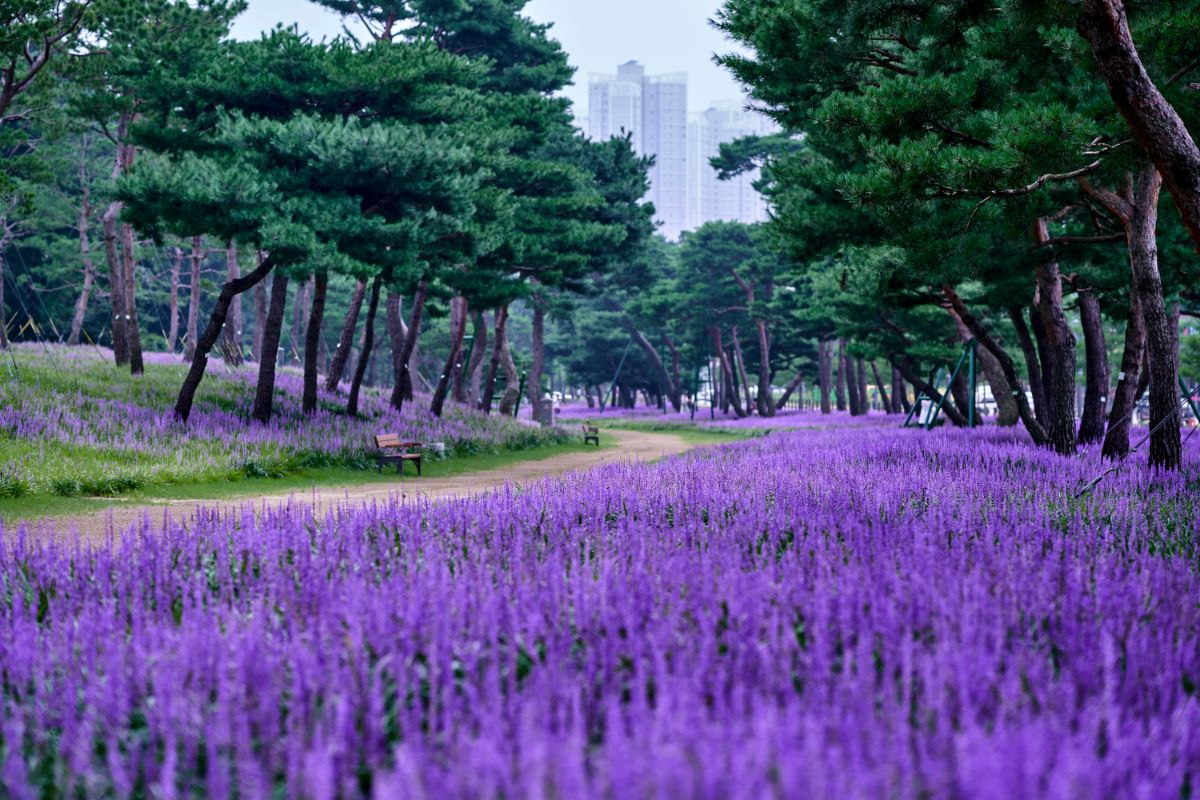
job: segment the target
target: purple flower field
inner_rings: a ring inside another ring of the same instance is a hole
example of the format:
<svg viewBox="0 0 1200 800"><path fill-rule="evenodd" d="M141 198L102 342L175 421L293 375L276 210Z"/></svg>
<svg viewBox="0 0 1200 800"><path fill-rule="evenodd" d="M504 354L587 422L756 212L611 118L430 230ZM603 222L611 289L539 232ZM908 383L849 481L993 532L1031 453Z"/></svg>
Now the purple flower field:
<svg viewBox="0 0 1200 800"><path fill-rule="evenodd" d="M373 466L373 435L387 431L415 441L444 443L450 455L526 448L565 440L568 433L508 418L487 416L450 403L441 419L428 413L428 398L420 396L398 414L381 391L366 390L360 403L361 418L351 419L340 413L346 398L321 392L319 412L308 417L301 412L302 379L295 371L282 371L277 380L274 418L268 426L249 422L256 373L249 367L227 372L219 361L211 364L187 428L175 423L172 408L184 369L176 355L148 354L146 375L137 379L118 372L95 351L58 347L48 352L27 345L14 347L18 370L0 380L0 463L8 463L27 493L108 494L152 484L286 474L305 467Z"/></svg>
<svg viewBox="0 0 1200 800"><path fill-rule="evenodd" d="M99 797L994 798L1178 798L1193 795L1200 781L1200 447L1189 441L1182 472L1156 476L1134 461L1081 498L1076 493L1104 467L1093 455L1069 460L1034 448L1016 431L907 431L877 427L781 432L647 465L622 465L466 500L343 508L316 519L303 504L272 513L201 514L191 531L146 520L139 534L98 549L45 544L9 529L0 556L0 779L11 797Z"/></svg>

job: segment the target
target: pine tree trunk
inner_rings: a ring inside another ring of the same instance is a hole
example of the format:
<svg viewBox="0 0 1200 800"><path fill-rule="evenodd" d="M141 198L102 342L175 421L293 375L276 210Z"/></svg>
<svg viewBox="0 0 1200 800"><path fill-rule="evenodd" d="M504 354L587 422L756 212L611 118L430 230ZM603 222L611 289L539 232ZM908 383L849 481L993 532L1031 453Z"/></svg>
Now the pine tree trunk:
<svg viewBox="0 0 1200 800"><path fill-rule="evenodd" d="M761 417L774 417L776 408L771 388L770 349L771 345L769 332L765 321L760 319L755 321L758 336L760 357L759 362L758 397L758 412Z"/></svg>
<svg viewBox="0 0 1200 800"><path fill-rule="evenodd" d="M837 340L836 367L837 372L835 388L836 394L836 407L838 411L843 411L847 410L847 402L848 398L847 391L845 340L839 337Z"/></svg>
<svg viewBox="0 0 1200 800"><path fill-rule="evenodd" d="M879 369L875 361L873 359L870 363L872 372L880 397L882 408L885 414L890 414L895 413Z"/></svg>
<svg viewBox="0 0 1200 800"><path fill-rule="evenodd" d="M254 271L234 282L227 282L222 288L208 324L202 336L195 340L195 353L188 373L181 388L175 407L175 418L186 423L189 417L195 394L203 377L207 364L207 356L216 342L226 320L229 306L233 298L261 282L274 266L274 262L269 258L262 261Z"/></svg>
<svg viewBox="0 0 1200 800"><path fill-rule="evenodd" d="M842 365L845 372L847 405L851 416L860 416L865 413L863 399L859 393L859 385L855 360L852 356L843 353Z"/></svg>
<svg viewBox="0 0 1200 800"><path fill-rule="evenodd" d="M1064 455L1075 454L1077 445L1075 415L1076 340L1067 320L1063 306L1061 275L1057 261L1047 259L1036 266L1041 319L1045 329L1046 343L1044 370L1048 369L1045 382L1050 414L1050 420L1048 433L1055 451ZM1049 239L1046 218L1037 218L1034 228L1035 242L1042 243Z"/></svg>
<svg viewBox="0 0 1200 800"><path fill-rule="evenodd" d="M265 425L269 422L273 412L273 400L276 370L283 323L286 310L288 284L289 280L285 271L281 270L276 272L272 282L269 305L264 333L262 356L259 363L258 377L252 414L253 419Z"/></svg>
<svg viewBox="0 0 1200 800"><path fill-rule="evenodd" d="M252 354L256 363L261 362L262 346L264 337L268 304L268 294L265 284L261 283L255 287L253 296L255 323L252 340ZM261 251L259 255L261 264Z"/></svg>
<svg viewBox="0 0 1200 800"><path fill-rule="evenodd" d="M460 295L451 299L450 348L445 365L441 373L431 401L430 411L436 417L441 417L454 375L462 372L461 355L468 313L466 298Z"/></svg>
<svg viewBox="0 0 1200 800"><path fill-rule="evenodd" d="M675 393L675 388L672 384L672 377L656 348L642 332L631 324L626 325L634 341L644 353L665 395L671 395ZM674 410L679 411L678 403Z"/></svg>
<svg viewBox="0 0 1200 800"><path fill-rule="evenodd" d="M134 247L134 238L132 226L124 223L121 227L123 273L126 313L126 329L129 351L131 374L140 375L144 373L144 365L140 337L140 326L136 303L136 261Z"/></svg>
<svg viewBox="0 0 1200 800"><path fill-rule="evenodd" d="M242 345L243 321L240 295L234 298L229 315L228 323L224 329L224 351L229 359L231 366L240 366L244 361ZM236 280L240 275L240 269L238 261L236 243L231 240L228 244L226 252L226 267L227 281Z"/></svg>
<svg viewBox="0 0 1200 800"><path fill-rule="evenodd" d="M324 269L314 275L311 308L305 338L303 383L302 410L306 415L316 412L318 397L317 393L321 335L328 285L328 273Z"/></svg>
<svg viewBox="0 0 1200 800"><path fill-rule="evenodd" d="M81 203L77 226L81 259L83 266L83 279L80 294L75 306L67 342L68 346L75 346L80 344L83 327L87 312L95 276L95 269L91 254L90 237L89 233L91 208L90 191L86 167L86 137L81 148L79 163L79 177L81 188ZM3 306L0 302L0 320L3 320ZM0 283L0 296L3 291L2 281ZM0 342L5 337L0 330Z"/></svg>
<svg viewBox="0 0 1200 800"><path fill-rule="evenodd" d="M997 406L997 426L1002 427L1015 426L1020 419L1016 400L1012 393L1012 388L1005 377L998 361L990 351L983 347L976 347L976 360L980 373L990 386L993 398ZM961 340L965 345L974 338L970 331L958 316L954 309L947 309L955 322Z"/></svg>
<svg viewBox="0 0 1200 800"><path fill-rule="evenodd" d="M543 390L541 380L544 368L545 358L544 336L545 310L535 301L533 310L531 346L531 362L526 384L527 396L532 408L536 411L538 404L543 398Z"/></svg>
<svg viewBox="0 0 1200 800"><path fill-rule="evenodd" d="M936 387L930 384L917 373L911 362L911 358L905 355L893 354L893 362L901 372L902 376L912 384L916 390L925 394L934 405L942 404L942 413L957 427L965 427L967 423L965 416L961 413L953 402L942 403L943 396Z"/></svg>
<svg viewBox="0 0 1200 800"><path fill-rule="evenodd" d="M780 409L785 409L787 403L792 395L799 389L802 407L803 403L803 373L798 372L787 385L776 406L776 412Z"/></svg>
<svg viewBox="0 0 1200 800"><path fill-rule="evenodd" d="M495 384L502 357L502 342L504 338L508 311L508 305L503 305L495 313L495 337L493 345L491 358L481 392L478 408L485 414L490 414L495 390Z"/></svg>
<svg viewBox="0 0 1200 800"><path fill-rule="evenodd" d="M407 333L399 359L400 376L395 385L390 400L392 406L401 411L404 402L414 400L412 373L414 367L412 363L420 332L423 309L428 293L428 280L422 280L414 294Z"/></svg>
<svg viewBox="0 0 1200 800"><path fill-rule="evenodd" d="M404 346L404 342L407 335L407 328L401 313L401 297L393 292L389 291L385 304L385 327L389 338L390 354L390 360L393 372L393 385L399 380L400 372L399 358Z"/></svg>
<svg viewBox="0 0 1200 800"><path fill-rule="evenodd" d="M200 299L201 295L201 266L206 253L203 247L203 237L193 237L192 244L189 305L187 323L187 340L184 351L184 360L193 360L197 347L197 343Z"/></svg>
<svg viewBox="0 0 1200 800"><path fill-rule="evenodd" d="M296 291L293 300L293 310L292 321L288 346L289 357L284 360L298 363L302 363L303 351L301 344L302 333L304 329L304 325L308 312L307 307L311 281L303 281L297 285Z"/></svg>
<svg viewBox="0 0 1200 800"><path fill-rule="evenodd" d="M356 285L330 366L325 384L326 391L331 393L337 390L353 347L353 337L365 295L366 284L364 280L358 279ZM392 300L389 295L389 305Z"/></svg>
<svg viewBox="0 0 1200 800"><path fill-rule="evenodd" d="M167 340L167 348L169 353L175 353L179 334L179 293L183 256L183 250L177 246L173 248L168 301L168 312L169 316Z"/></svg>
<svg viewBox="0 0 1200 800"><path fill-rule="evenodd" d="M912 407L908 397L908 391L904 379L899 370L893 365L891 365L892 375L892 390L893 412L898 414L901 413L908 415L911 411Z"/></svg>
<svg viewBox="0 0 1200 800"><path fill-rule="evenodd" d="M485 315L483 311L476 311L473 316L473 327L474 337L471 352L468 359L467 370L468 379L466 383L464 395L456 400L472 407L477 407L481 384L481 368L487 353L488 345L488 329Z"/></svg>
<svg viewBox="0 0 1200 800"><path fill-rule="evenodd" d="M374 332L375 322L382 286L382 275L377 275L373 281L366 319L364 325L363 342L352 379L347 405L347 415L353 417L357 416L361 388L374 345Z"/></svg>
<svg viewBox="0 0 1200 800"><path fill-rule="evenodd" d="M123 263L118 251L118 227L117 218L121 209L120 202L113 202L109 206L102 218L105 252L109 267L110 281L111 337L116 365L127 365L130 359L126 320L126 296Z"/></svg>
<svg viewBox="0 0 1200 800"><path fill-rule="evenodd" d="M681 373L681 354L671 337L664 334L664 341L671 354L671 371L668 392L668 398L675 412L679 413L682 409L683 387Z"/></svg>
<svg viewBox="0 0 1200 800"><path fill-rule="evenodd" d="M738 335L737 326L732 326L731 331L731 337L733 353L733 360L741 386L745 402L745 412L747 416L754 412L755 402L751 394L747 373L745 369L743 352Z"/></svg>
<svg viewBox="0 0 1200 800"><path fill-rule="evenodd" d="M1078 305L1085 346L1086 366L1086 381L1085 394L1078 436L1080 444L1090 444L1104 439L1105 415L1110 377L1106 343L1099 299L1097 294L1092 288L1082 287L1078 293Z"/></svg>
<svg viewBox="0 0 1200 800"><path fill-rule="evenodd" d="M501 331L498 327L497 335L500 352L500 365L504 371L506 384L504 393L499 404L499 414L503 416L512 416L515 412L520 393L519 376L509 347L506 326Z"/></svg>
<svg viewBox="0 0 1200 800"><path fill-rule="evenodd" d="M1015 329L1022 354L1027 366L1030 393L1033 399L1033 408L1036 419L1044 425L1047 418L1047 405L1041 363L1035 344L1025 320L1023 308L1015 305L1007 312ZM1011 380L1006 376L1006 380Z"/></svg>
<svg viewBox="0 0 1200 800"><path fill-rule="evenodd" d="M735 414L739 418L747 417L747 412L743 409L740 398L734 388L734 366L730 363L730 359L723 344L721 331L719 326L713 326L711 330L716 354L719 360L724 382L722 394L722 411L727 412L730 405L733 409Z"/></svg>
<svg viewBox="0 0 1200 800"><path fill-rule="evenodd" d="M867 415L871 410L865 366L863 359L859 358L857 361L857 371L859 392L862 414Z"/></svg>
<svg viewBox="0 0 1200 800"><path fill-rule="evenodd" d="M832 390L834 386L832 356L831 352L832 342L827 339L820 339L818 343L819 357L820 410L822 414L831 414L833 409L831 398Z"/></svg>
<svg viewBox="0 0 1200 800"><path fill-rule="evenodd" d="M1139 382L1143 372L1146 337L1145 323L1138 294L1133 284L1135 280L1131 273L1130 309L1124 337L1124 347L1115 389L1108 416L1102 454L1107 458L1123 458L1130 449L1130 433Z"/></svg>
<svg viewBox="0 0 1200 800"><path fill-rule="evenodd" d="M1038 358L1039 372L1042 377L1043 396L1042 415L1038 418L1048 429L1051 425L1054 411L1053 399L1051 395L1052 369L1051 365L1053 354L1049 344L1040 297L1040 291L1035 291L1034 301L1028 310L1031 328Z"/></svg>

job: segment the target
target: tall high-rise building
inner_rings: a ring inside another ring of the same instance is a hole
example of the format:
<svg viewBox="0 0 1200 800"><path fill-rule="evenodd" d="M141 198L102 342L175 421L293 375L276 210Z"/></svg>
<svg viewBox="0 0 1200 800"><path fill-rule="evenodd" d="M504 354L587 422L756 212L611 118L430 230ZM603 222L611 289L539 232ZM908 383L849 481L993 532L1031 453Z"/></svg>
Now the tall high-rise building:
<svg viewBox="0 0 1200 800"><path fill-rule="evenodd" d="M770 134L778 130L772 121L760 114L745 110L738 101L714 102L709 109L693 116L689 124L688 149L688 200L686 223L689 230L709 221L724 220L752 223L766 221L768 214L767 202L753 186L760 176L757 169L725 181L719 180L709 160L719 154L720 145L745 136Z"/></svg>
<svg viewBox="0 0 1200 800"><path fill-rule="evenodd" d="M634 149L640 154L655 156L655 163L651 170L649 199L655 206L661 234L675 240L687 226L688 117L687 104L687 75L683 73L659 76L646 76L644 67L634 60L619 66L616 75L590 75L589 88L588 132L593 139L604 139L631 132Z"/></svg>

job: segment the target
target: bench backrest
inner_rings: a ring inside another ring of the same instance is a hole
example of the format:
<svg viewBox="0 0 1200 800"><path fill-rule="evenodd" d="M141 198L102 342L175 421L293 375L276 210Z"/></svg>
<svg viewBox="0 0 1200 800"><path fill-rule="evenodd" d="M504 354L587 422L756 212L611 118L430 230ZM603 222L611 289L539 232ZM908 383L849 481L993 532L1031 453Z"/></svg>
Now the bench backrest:
<svg viewBox="0 0 1200 800"><path fill-rule="evenodd" d="M584 425L583 428L584 432L588 434L599 434L599 428L594 426Z"/></svg>
<svg viewBox="0 0 1200 800"><path fill-rule="evenodd" d="M422 445L418 442L402 441L398 434L380 434L375 436L375 442L377 447L381 449L405 448L416 449L420 449Z"/></svg>

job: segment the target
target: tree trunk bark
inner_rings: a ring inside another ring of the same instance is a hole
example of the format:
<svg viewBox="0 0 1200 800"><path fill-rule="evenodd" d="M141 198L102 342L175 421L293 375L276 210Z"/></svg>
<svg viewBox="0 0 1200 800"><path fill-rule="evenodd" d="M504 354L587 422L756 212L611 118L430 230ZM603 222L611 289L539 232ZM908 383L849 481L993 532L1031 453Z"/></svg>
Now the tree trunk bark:
<svg viewBox="0 0 1200 800"><path fill-rule="evenodd" d="M844 353L842 363L846 373L846 395L848 410L852 416L859 416L865 413L863 399L859 392L859 385L855 359L851 356Z"/></svg>
<svg viewBox="0 0 1200 800"><path fill-rule="evenodd" d="M869 413L871 409L868 391L865 364L860 357L857 361L858 391L861 405L861 410L864 415Z"/></svg>
<svg viewBox="0 0 1200 800"><path fill-rule="evenodd" d="M731 331L731 337L734 362L740 382L745 401L745 412L747 416L753 413L755 408L755 401L751 395L749 382L745 368L743 352L738 335L737 326L732 326Z"/></svg>
<svg viewBox="0 0 1200 800"><path fill-rule="evenodd" d="M736 416L740 418L747 416L747 412L742 408L741 400L737 392L733 390L734 378L733 368L723 344L721 331L719 326L713 326L711 330L715 349L724 380L724 388L722 393L723 411L727 410L728 405L732 405Z"/></svg>
<svg viewBox="0 0 1200 800"><path fill-rule="evenodd" d="M1162 176L1195 247L1200 251L1200 151L1181 118L1151 79L1142 63L1131 34L1122 0L1085 0L1079 23L1079 30L1092 46L1097 69L1108 87L1110 96L1138 142Z"/></svg>
<svg viewBox="0 0 1200 800"><path fill-rule="evenodd" d="M831 414L833 409L831 397L834 384L833 377L833 356L831 352L834 343L827 339L820 339L818 343L819 360L820 409L822 414Z"/></svg>
<svg viewBox="0 0 1200 800"><path fill-rule="evenodd" d="M497 375L502 357L502 341L504 337L507 319L508 305L503 305L495 313L495 339L493 345L491 358L479 399L479 409L486 414L490 414L493 400Z"/></svg>
<svg viewBox="0 0 1200 800"><path fill-rule="evenodd" d="M1035 415L1039 423L1045 424L1047 416L1046 410L1047 406L1040 359L1028 326L1025 321L1023 307L1015 306L1008 310L1009 317L1016 331L1018 342L1027 366L1027 375L1029 380L1030 392L1033 398L1033 407Z"/></svg>
<svg viewBox="0 0 1200 800"><path fill-rule="evenodd" d="M399 359L407 333L407 327L404 322L401 311L401 297L389 290L387 299L385 303L385 325L389 340L391 360L393 372L393 383L399 379L400 373Z"/></svg>
<svg viewBox="0 0 1200 800"><path fill-rule="evenodd" d="M252 418L264 424L269 423L273 410L273 397L277 362L283 322L286 310L288 284L289 280L285 271L281 270L275 273L272 283L269 306L264 334L262 357L260 361Z"/></svg>
<svg viewBox="0 0 1200 800"><path fill-rule="evenodd" d="M465 333L468 311L466 298L460 295L451 299L450 348L445 365L439 377L431 402L430 411L436 417L442 417L445 401L456 372L461 374L461 352Z"/></svg>
<svg viewBox="0 0 1200 800"><path fill-rule="evenodd" d="M170 275L170 284L168 304L169 319L167 341L168 351L174 353L178 342L179 328L179 296L180 278L182 269L183 255L182 249L176 245L172 252L172 267Z"/></svg>
<svg viewBox="0 0 1200 800"><path fill-rule="evenodd" d="M512 416L515 411L520 394L519 379L518 373L509 347L505 325L503 331L498 326L497 333L497 344L500 349L500 366L504 369L506 383L505 390L499 405L499 414L506 416Z"/></svg>
<svg viewBox="0 0 1200 800"><path fill-rule="evenodd" d="M189 303L187 325L187 340L184 350L184 360L193 360L197 349L200 299L201 295L201 264L206 255L203 246L203 237L196 236L192 240L192 244Z"/></svg>
<svg viewBox="0 0 1200 800"><path fill-rule="evenodd" d="M89 236L91 207L90 198L90 189L86 167L86 137L80 155L78 172L81 188L81 203L77 226L81 259L83 264L83 280L80 294L75 306L67 342L69 346L79 346L95 276L95 269L91 254L90 235ZM0 303L0 320L4 318L2 301ZM0 341L4 341L4 333L0 330ZM4 287L0 282L0 297Z"/></svg>
<svg viewBox="0 0 1200 800"><path fill-rule="evenodd" d="M1129 319L1126 326L1122 359L1107 423L1102 452L1105 458L1123 458L1130 449L1129 439L1138 386L1143 370L1146 336L1145 324L1136 288L1132 285L1135 279L1131 275L1130 304Z"/></svg>
<svg viewBox="0 0 1200 800"><path fill-rule="evenodd" d="M467 370L468 379L466 383L464 396L455 400L476 408L480 397L482 365L487 354L489 337L486 317L484 311L476 311L473 316L473 327L474 337L468 361Z"/></svg>
<svg viewBox="0 0 1200 800"><path fill-rule="evenodd" d="M118 227L117 218L121 209L120 202L113 202L109 206L102 218L105 252L109 267L110 279L111 337L116 365L128 365L130 358L126 320L126 295L122 261L118 251Z"/></svg>
<svg viewBox="0 0 1200 800"><path fill-rule="evenodd" d="M301 344L301 339L307 312L308 298L311 280L300 282L297 286L293 302L293 314L288 345L289 357L284 360L301 364L303 351Z"/></svg>
<svg viewBox="0 0 1200 800"><path fill-rule="evenodd" d="M262 346L264 337L268 303L268 297L265 284L260 282L254 289L255 326L252 341L253 357L256 362L261 362ZM263 251L258 251L257 256L260 265L264 259Z"/></svg>
<svg viewBox="0 0 1200 800"><path fill-rule="evenodd" d="M1012 358L970 311L951 285L943 284L943 293L957 315L983 348L988 350L997 360L1017 402L1019 415L1035 444L1040 445L1050 444L1046 430L1037 419L1029 403ZM901 368L902 375L916 387L916 382ZM902 366L898 363L894 362L898 368Z"/></svg>
<svg viewBox="0 0 1200 800"><path fill-rule="evenodd" d="M876 363L873 359L870 363L873 375L880 397L882 408L885 414L895 413L893 407L880 372Z"/></svg>
<svg viewBox="0 0 1200 800"><path fill-rule="evenodd" d="M526 385L528 398L532 408L536 409L538 402L544 397L541 382L545 359L544 336L545 310L535 301L533 309L532 329L531 362Z"/></svg>
<svg viewBox="0 0 1200 800"><path fill-rule="evenodd" d="M124 290L126 311L126 334L128 342L131 374L140 375L144 373L144 366L140 335L140 326L136 303L136 261L134 247L134 238L132 226L127 224L121 224L121 230Z"/></svg>
<svg viewBox="0 0 1200 800"><path fill-rule="evenodd" d="M202 336L195 340L195 353L188 373L181 388L174 410L176 419L186 423L189 417L195 394L203 377L207 364L207 356L216 342L226 319L231 299L261 282L274 266L273 260L268 257L262 261L254 271L234 282L227 282L222 288L208 324Z"/></svg>
<svg viewBox="0 0 1200 800"><path fill-rule="evenodd" d="M907 356L892 354L892 359L904 378L910 382L917 390L927 395L935 405L942 404L942 411L955 427L966 427L967 421L952 402L942 403L942 398L942 394L919 375L911 363L911 359Z"/></svg>
<svg viewBox="0 0 1200 800"><path fill-rule="evenodd" d="M345 321L344 321L337 346L330 364L325 386L326 391L331 393L336 391L353 347L353 338L358 318L365 295L366 282L360 278L356 284Z"/></svg>
<svg viewBox="0 0 1200 800"><path fill-rule="evenodd" d="M798 372L786 386L783 393L776 404L776 412L781 409L785 409L787 403L792 395L798 390L800 391L801 405L803 400L803 380L804 376L802 372Z"/></svg>
<svg viewBox="0 0 1200 800"><path fill-rule="evenodd" d="M912 407L908 398L908 394L904 379L898 368L889 362L892 372L892 390L893 412L906 414L910 413Z"/></svg>
<svg viewBox="0 0 1200 800"><path fill-rule="evenodd" d="M1019 420L1019 413L1012 389L1003 372L997 359L987 348L976 347L976 358L979 371L990 386L993 398L997 406L997 426L1002 427L1015 426ZM958 316L953 308L948 309L959 331L960 340L965 344L975 337Z"/></svg>
<svg viewBox="0 0 1200 800"><path fill-rule="evenodd" d="M664 341L671 354L671 378L667 397L676 413L682 411L683 386L681 372L681 354L671 337L664 334Z"/></svg>
<svg viewBox="0 0 1200 800"><path fill-rule="evenodd" d="M356 363L348 398L346 413L353 418L357 416L361 388L373 350L375 321L382 287L382 275L377 275L373 281L363 335L362 348Z"/></svg>
<svg viewBox="0 0 1200 800"><path fill-rule="evenodd" d="M324 269L314 275L311 308L305 339L302 408L304 414L311 414L316 411L318 396L320 342L328 285L328 273Z"/></svg>
<svg viewBox="0 0 1200 800"><path fill-rule="evenodd" d="M649 360L652 368L665 395L672 398L672 403L677 413L680 409L677 398L679 391L657 350L644 334L630 323L627 327L633 339Z"/></svg>
<svg viewBox="0 0 1200 800"><path fill-rule="evenodd" d="M237 296L233 301L229 316L229 323L224 327L225 350L232 362L232 366L240 366L244 361L242 345L243 321L241 297ZM226 252L226 277L228 281L236 280L240 275L236 244L232 239L228 244Z"/></svg>
<svg viewBox="0 0 1200 800"><path fill-rule="evenodd" d="M396 382L390 401L392 406L398 410L402 410L404 402L413 400L412 360L419 336L423 309L428 293L428 280L422 280L414 294L407 333L399 358L400 377Z"/></svg>
<svg viewBox="0 0 1200 800"><path fill-rule="evenodd" d="M845 345L845 340L839 337L837 340L836 363L836 380L835 387L836 407L838 411L843 411L847 410L847 391Z"/></svg>
<svg viewBox="0 0 1200 800"><path fill-rule="evenodd" d="M1090 444L1104 439L1105 415L1110 377L1105 336L1098 295L1092 288L1082 287L1078 293L1078 305L1085 346L1086 364L1086 381L1085 394L1078 436L1080 444Z"/></svg>
<svg viewBox="0 0 1200 800"><path fill-rule="evenodd" d="M1054 260L1045 260L1036 266L1041 317L1046 333L1049 370L1045 383L1050 413L1049 434L1053 447L1059 454L1068 455L1075 453L1077 448L1075 412L1076 339L1067 320L1063 306L1062 281L1058 263ZM1035 242L1042 243L1049 239L1046 218L1038 218L1034 225Z"/></svg>
<svg viewBox="0 0 1200 800"><path fill-rule="evenodd" d="M755 321L758 336L760 356L759 361L758 400L758 412L761 417L774 417L776 408L771 388L770 349L771 344L769 332L765 321L760 319Z"/></svg>

